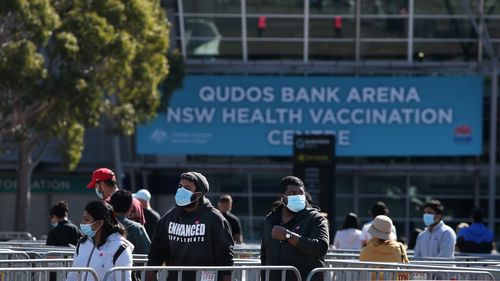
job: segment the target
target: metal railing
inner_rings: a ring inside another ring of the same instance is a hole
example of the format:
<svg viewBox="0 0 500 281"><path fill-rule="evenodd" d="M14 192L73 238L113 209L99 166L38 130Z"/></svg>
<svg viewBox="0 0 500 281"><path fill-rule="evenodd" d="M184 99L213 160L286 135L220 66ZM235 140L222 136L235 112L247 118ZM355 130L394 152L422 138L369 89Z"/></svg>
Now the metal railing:
<svg viewBox="0 0 500 281"><path fill-rule="evenodd" d="M294 266L182 266L178 267L174 266L157 266L155 267L116 267L111 269L106 274L102 281L107 281L111 280L111 275L114 275L116 281L124 280L127 274L133 271L139 276L141 280L145 280L146 272L156 272L159 280L164 280L168 274L176 274L179 281L189 276L188 280L196 281L201 280L217 280L218 276L221 275L231 274L231 280L236 280L255 281L259 280L272 281L279 281L270 279L270 272L279 272L281 275L281 281L287 281L287 273L292 275L298 280L302 280L299 272Z"/></svg>
<svg viewBox="0 0 500 281"><path fill-rule="evenodd" d="M317 268L311 271L307 277L306 281L311 281L318 274L322 274L325 281L334 280L352 281L365 280L495 280L492 274L486 271L462 270L458 270L448 269L444 270L426 269L398 269L394 268L390 269L384 268L348 268L338 267L336 268Z"/></svg>
<svg viewBox="0 0 500 281"><path fill-rule="evenodd" d="M87 276L90 274L95 281L99 281L98 275L93 269L89 268L85 268L73 267L69 268L65 267L45 267L33 268L29 267L21 268L5 268L1 267L0 270L0 280L5 281L43 281L54 280L60 281L65 280L68 273L74 272L76 275L76 280L79 281L87 280ZM85 279L82 277L85 276Z"/></svg>

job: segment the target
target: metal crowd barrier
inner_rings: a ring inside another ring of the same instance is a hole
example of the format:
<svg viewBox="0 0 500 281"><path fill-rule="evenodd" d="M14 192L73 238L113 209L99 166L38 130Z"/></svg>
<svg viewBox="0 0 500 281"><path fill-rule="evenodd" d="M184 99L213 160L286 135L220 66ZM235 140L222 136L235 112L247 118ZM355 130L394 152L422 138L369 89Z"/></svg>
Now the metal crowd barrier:
<svg viewBox="0 0 500 281"><path fill-rule="evenodd" d="M15 260L0 260L0 268L7 267L9 268L14 267L71 267L74 259L19 259Z"/></svg>
<svg viewBox="0 0 500 281"><path fill-rule="evenodd" d="M448 261L436 261L432 260L428 261L422 260L416 260L418 261L411 260L411 264L422 265L436 265L443 266L464 267L468 267L479 268L483 267L499 265L500 261L485 260L483 261L456 261L452 260Z"/></svg>
<svg viewBox="0 0 500 281"><path fill-rule="evenodd" d="M4 260L9 259L30 259L30 257L26 252L22 251L3 250L0 249L0 259Z"/></svg>
<svg viewBox="0 0 500 281"><path fill-rule="evenodd" d="M445 264L436 263L432 262L426 263L416 263L412 262L408 263L375 262L366 261L348 260L335 260L327 259L326 261L327 267L346 268L386 268L393 269L391 268L408 269L442 269L446 270L450 269L455 270L463 270L486 271L490 271L484 267L499 264L497 263L489 263L479 262L469 263L469 267L461 267L458 265L465 265L469 262L454 262L452 261Z"/></svg>
<svg viewBox="0 0 500 281"><path fill-rule="evenodd" d="M448 270L422 269L370 268L348 268L341 267L337 268L317 268L311 271L307 277L306 281L311 281L318 274L322 274L325 281L356 281L379 280L495 280L492 274L486 271L460 270L446 269Z"/></svg>
<svg viewBox="0 0 500 281"><path fill-rule="evenodd" d="M0 231L0 241L19 240L36 240L32 235L31 233L27 232L6 231Z"/></svg>
<svg viewBox="0 0 500 281"><path fill-rule="evenodd" d="M33 268L29 267L23 268L6 268L0 267L0 280L5 281L46 281L51 280L62 281L66 279L68 273L75 272L77 281L85 281L88 274L92 275L93 280L99 281L97 274L94 270L90 268L66 267L43 267Z"/></svg>
<svg viewBox="0 0 500 281"><path fill-rule="evenodd" d="M148 267L116 267L111 269L106 274L102 281L107 281L111 280L111 276L115 275L115 281L122 281L129 272L134 271L137 273L141 280L145 280L146 272L152 271L157 272L158 280L165 280L169 272L176 272L178 281L183 280L183 274L195 272L196 278L192 281L209 280L217 280L218 276L221 272L231 272L231 280L236 281L259 281L263 280L268 281L280 281L278 280L270 280L270 272L281 272L281 281L287 281L286 274L290 273L295 276L296 280L302 280L299 272L294 266L181 266L179 267L173 266Z"/></svg>
<svg viewBox="0 0 500 281"><path fill-rule="evenodd" d="M355 260L359 259L359 253L338 253L328 252L325 258L330 259L338 259L351 260Z"/></svg>

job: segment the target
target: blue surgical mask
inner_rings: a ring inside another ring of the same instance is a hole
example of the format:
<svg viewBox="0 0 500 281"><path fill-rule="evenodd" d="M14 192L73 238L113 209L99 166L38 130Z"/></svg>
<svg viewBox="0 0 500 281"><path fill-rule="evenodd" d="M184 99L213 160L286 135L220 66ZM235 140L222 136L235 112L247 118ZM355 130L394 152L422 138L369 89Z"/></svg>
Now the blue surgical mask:
<svg viewBox="0 0 500 281"><path fill-rule="evenodd" d="M290 195L292 196L287 196L287 205L286 205L289 210L293 212L298 212L304 209L306 205L306 200L305 195Z"/></svg>
<svg viewBox="0 0 500 281"><path fill-rule="evenodd" d="M177 191L175 196L175 200L177 205L183 207L181 206L186 206L193 202L191 200L193 193L185 188L181 187L179 187Z"/></svg>
<svg viewBox="0 0 500 281"><path fill-rule="evenodd" d="M59 223L53 223L51 222L50 224L52 229L56 227L58 224Z"/></svg>
<svg viewBox="0 0 500 281"><path fill-rule="evenodd" d="M423 213L423 220L425 225L428 226L432 225L434 222L434 216L433 214L429 214L425 213L424 215Z"/></svg>
<svg viewBox="0 0 500 281"><path fill-rule="evenodd" d="M95 222L91 224L80 224L80 228L81 232L85 235L93 238L96 234L96 230L92 230L92 226Z"/></svg>
<svg viewBox="0 0 500 281"><path fill-rule="evenodd" d="M97 194L98 198L102 200L104 197L103 198L103 193L98 190L100 189L96 188L95 187L96 196Z"/></svg>

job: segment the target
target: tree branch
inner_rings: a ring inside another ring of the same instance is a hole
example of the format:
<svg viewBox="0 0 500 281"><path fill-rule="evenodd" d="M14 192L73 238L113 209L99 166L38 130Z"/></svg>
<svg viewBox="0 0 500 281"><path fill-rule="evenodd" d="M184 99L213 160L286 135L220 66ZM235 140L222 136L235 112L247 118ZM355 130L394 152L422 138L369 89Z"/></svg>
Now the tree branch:
<svg viewBox="0 0 500 281"><path fill-rule="evenodd" d="M30 165L30 169L31 171L38 165L41 160L41 159L47 148L49 141L48 139L45 139L40 147L37 155L35 155L32 159L32 164Z"/></svg>

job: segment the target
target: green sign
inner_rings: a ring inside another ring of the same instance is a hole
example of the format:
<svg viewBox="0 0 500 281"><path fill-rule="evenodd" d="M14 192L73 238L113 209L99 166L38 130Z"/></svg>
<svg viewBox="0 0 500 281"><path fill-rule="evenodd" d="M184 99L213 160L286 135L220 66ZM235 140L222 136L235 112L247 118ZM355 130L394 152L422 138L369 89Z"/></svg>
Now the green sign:
<svg viewBox="0 0 500 281"><path fill-rule="evenodd" d="M55 176L50 176L38 177L36 176L31 179L31 192L42 193L87 193L89 192L86 186L90 179L88 177L80 176L63 176L59 177ZM4 177L0 177L0 192L16 192L17 188L17 179L12 176L6 176Z"/></svg>

